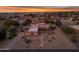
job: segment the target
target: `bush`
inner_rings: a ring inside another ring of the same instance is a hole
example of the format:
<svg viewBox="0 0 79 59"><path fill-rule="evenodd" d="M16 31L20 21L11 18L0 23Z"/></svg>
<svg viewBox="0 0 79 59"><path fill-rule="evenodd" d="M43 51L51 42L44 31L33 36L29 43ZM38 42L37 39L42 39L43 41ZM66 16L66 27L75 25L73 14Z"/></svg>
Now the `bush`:
<svg viewBox="0 0 79 59"><path fill-rule="evenodd" d="M76 43L78 41L74 38L73 38L70 40L74 43Z"/></svg>
<svg viewBox="0 0 79 59"><path fill-rule="evenodd" d="M56 28L56 26L52 25L50 25L50 29L55 30Z"/></svg>
<svg viewBox="0 0 79 59"><path fill-rule="evenodd" d="M53 42L51 41L53 40L48 40L49 43Z"/></svg>
<svg viewBox="0 0 79 59"><path fill-rule="evenodd" d="M12 39L13 37L14 36L9 36L8 39Z"/></svg>
<svg viewBox="0 0 79 59"><path fill-rule="evenodd" d="M58 26L61 26L63 24L59 21L61 20L56 20L56 23L54 23Z"/></svg>
<svg viewBox="0 0 79 59"><path fill-rule="evenodd" d="M31 43L31 40L30 39L26 39L26 43L29 44Z"/></svg>
<svg viewBox="0 0 79 59"><path fill-rule="evenodd" d="M33 41L30 39L28 39L24 36L22 37L27 44L29 44Z"/></svg>
<svg viewBox="0 0 79 59"><path fill-rule="evenodd" d="M9 26L9 30L8 28L7 33L9 33L9 38L11 39L16 36L17 36L17 28L15 26L11 26L10 28Z"/></svg>
<svg viewBox="0 0 79 59"><path fill-rule="evenodd" d="M7 34L5 30L6 29L1 28L0 31L0 39L1 41L5 39Z"/></svg>
<svg viewBox="0 0 79 59"><path fill-rule="evenodd" d="M77 26L79 23L79 22L76 22Z"/></svg>
<svg viewBox="0 0 79 59"><path fill-rule="evenodd" d="M45 23L54 24L56 23L52 20L45 20Z"/></svg>
<svg viewBox="0 0 79 59"><path fill-rule="evenodd" d="M29 25L32 21L28 19L29 20L26 20L23 24L23 26L25 26Z"/></svg>
<svg viewBox="0 0 79 59"><path fill-rule="evenodd" d="M68 34L74 34L75 32L75 30L74 29L69 27L65 27L64 29L63 27L63 31Z"/></svg>
<svg viewBox="0 0 79 59"><path fill-rule="evenodd" d="M14 26L18 27L19 26L19 22L18 21L14 21L13 24Z"/></svg>

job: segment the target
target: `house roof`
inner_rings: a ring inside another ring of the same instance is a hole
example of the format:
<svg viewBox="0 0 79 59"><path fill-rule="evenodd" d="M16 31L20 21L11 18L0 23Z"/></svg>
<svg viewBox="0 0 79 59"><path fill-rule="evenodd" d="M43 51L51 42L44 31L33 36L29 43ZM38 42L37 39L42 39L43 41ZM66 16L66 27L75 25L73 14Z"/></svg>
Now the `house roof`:
<svg viewBox="0 0 79 59"><path fill-rule="evenodd" d="M31 32L37 32L38 30L38 24L31 24L31 25L28 31Z"/></svg>
<svg viewBox="0 0 79 59"><path fill-rule="evenodd" d="M69 26L77 30L79 30L79 25L71 25L73 26Z"/></svg>
<svg viewBox="0 0 79 59"><path fill-rule="evenodd" d="M27 31L32 32L37 32L38 30L38 28L31 28Z"/></svg>

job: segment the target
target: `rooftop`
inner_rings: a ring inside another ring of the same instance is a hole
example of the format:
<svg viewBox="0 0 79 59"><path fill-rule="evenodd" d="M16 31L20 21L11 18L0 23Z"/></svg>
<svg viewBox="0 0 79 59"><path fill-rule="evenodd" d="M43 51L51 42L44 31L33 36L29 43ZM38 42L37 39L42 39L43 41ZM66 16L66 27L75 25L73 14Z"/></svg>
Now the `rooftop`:
<svg viewBox="0 0 79 59"><path fill-rule="evenodd" d="M37 32L38 30L38 24L31 24L31 25L28 31L31 32Z"/></svg>
<svg viewBox="0 0 79 59"><path fill-rule="evenodd" d="M79 25L71 25L70 27L75 28L73 29L79 30Z"/></svg>
<svg viewBox="0 0 79 59"><path fill-rule="evenodd" d="M38 30L38 28L31 28L27 31L32 32L37 32Z"/></svg>

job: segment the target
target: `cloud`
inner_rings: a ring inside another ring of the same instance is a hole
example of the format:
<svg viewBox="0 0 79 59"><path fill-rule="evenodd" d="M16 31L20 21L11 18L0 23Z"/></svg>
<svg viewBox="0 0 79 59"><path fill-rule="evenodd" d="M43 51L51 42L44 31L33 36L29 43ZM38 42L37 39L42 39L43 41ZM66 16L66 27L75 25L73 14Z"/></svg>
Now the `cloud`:
<svg viewBox="0 0 79 59"><path fill-rule="evenodd" d="M0 6L0 12L56 12L69 11L79 11L79 8L67 7L61 7L63 6L58 7L52 6L54 7L50 6L51 7L47 6L48 7L42 6L38 7L32 6Z"/></svg>

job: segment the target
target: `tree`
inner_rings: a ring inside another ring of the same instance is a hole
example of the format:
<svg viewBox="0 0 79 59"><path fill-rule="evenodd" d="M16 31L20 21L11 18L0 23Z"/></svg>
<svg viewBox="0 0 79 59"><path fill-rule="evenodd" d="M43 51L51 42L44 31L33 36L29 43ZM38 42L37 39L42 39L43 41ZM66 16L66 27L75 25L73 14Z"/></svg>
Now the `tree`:
<svg viewBox="0 0 79 59"><path fill-rule="evenodd" d="M8 28L12 26L18 27L17 26L19 25L18 21L10 20L9 19L4 21L3 20L2 26L5 27L6 30L10 29Z"/></svg>
<svg viewBox="0 0 79 59"><path fill-rule="evenodd" d="M78 41L74 38L69 39L74 43L76 43Z"/></svg>
<svg viewBox="0 0 79 59"><path fill-rule="evenodd" d="M60 20L56 20L56 24L57 26L61 26L62 22L61 24Z"/></svg>
<svg viewBox="0 0 79 59"><path fill-rule="evenodd" d="M11 26L13 25L13 21L11 20L6 20L1 24L7 29Z"/></svg>
<svg viewBox="0 0 79 59"><path fill-rule="evenodd" d="M9 31L11 36L16 36L17 34L16 35L17 30L15 26L10 26L8 30L8 33Z"/></svg>
<svg viewBox="0 0 79 59"><path fill-rule="evenodd" d="M55 30L56 26L54 25L50 25L50 29Z"/></svg>
<svg viewBox="0 0 79 59"><path fill-rule="evenodd" d="M72 19L72 21L75 21L75 19Z"/></svg>
<svg viewBox="0 0 79 59"><path fill-rule="evenodd" d="M74 34L75 32L75 30L74 29L69 27L65 27L64 29L63 27L63 31L67 34Z"/></svg>
<svg viewBox="0 0 79 59"><path fill-rule="evenodd" d="M26 20L23 24L23 26L29 25L32 21L28 19L29 20Z"/></svg>
<svg viewBox="0 0 79 59"><path fill-rule="evenodd" d="M0 40L4 40L5 39L7 34L4 28L0 28Z"/></svg>
<svg viewBox="0 0 79 59"><path fill-rule="evenodd" d="M18 25L19 27L19 22L18 21L14 21L13 24L13 25L17 27Z"/></svg>
<svg viewBox="0 0 79 59"><path fill-rule="evenodd" d="M31 41L32 40L28 39L26 41L27 44L31 43Z"/></svg>
<svg viewBox="0 0 79 59"><path fill-rule="evenodd" d="M76 24L79 24L79 17L75 17L72 21L76 21Z"/></svg>
<svg viewBox="0 0 79 59"><path fill-rule="evenodd" d="M6 18L1 16L0 17L0 22L6 20Z"/></svg>
<svg viewBox="0 0 79 59"><path fill-rule="evenodd" d="M14 18L11 16L9 16L9 19Z"/></svg>
<svg viewBox="0 0 79 59"><path fill-rule="evenodd" d="M55 22L51 19L47 18L43 20L45 21L45 23L51 24L55 24Z"/></svg>
<svg viewBox="0 0 79 59"><path fill-rule="evenodd" d="M29 45L32 41L29 39L24 38L24 40L26 43L27 44L27 48L29 48Z"/></svg>

